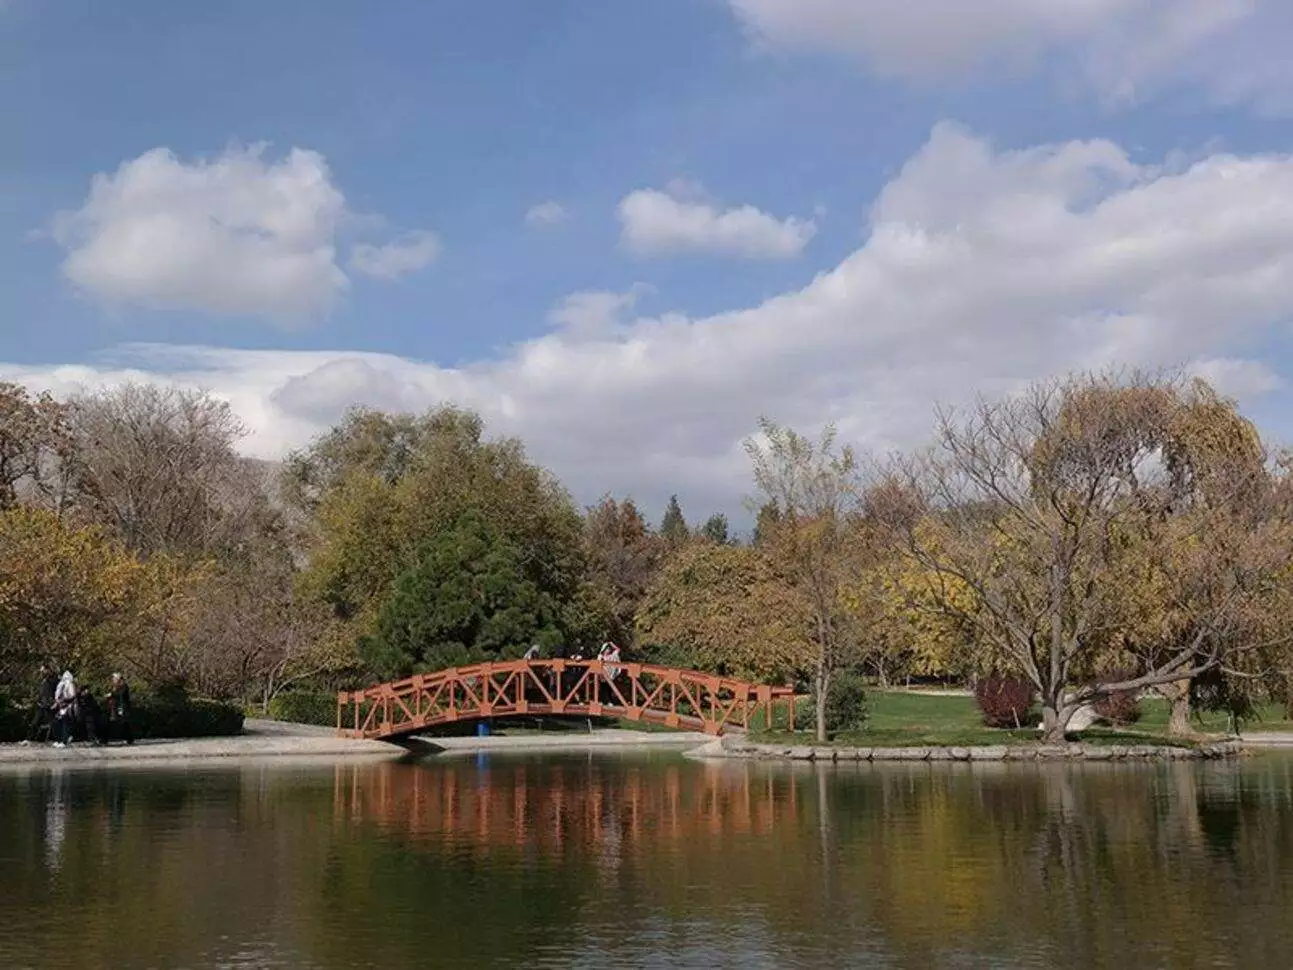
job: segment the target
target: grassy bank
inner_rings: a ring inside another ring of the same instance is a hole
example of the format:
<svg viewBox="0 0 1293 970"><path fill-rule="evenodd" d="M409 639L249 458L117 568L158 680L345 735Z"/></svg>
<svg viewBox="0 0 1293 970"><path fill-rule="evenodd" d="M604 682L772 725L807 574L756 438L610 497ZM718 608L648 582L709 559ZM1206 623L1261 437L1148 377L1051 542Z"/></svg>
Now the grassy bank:
<svg viewBox="0 0 1293 970"><path fill-rule="evenodd" d="M872 691L868 693L870 716L864 728L839 733L832 739L834 744L879 747L936 746L972 746L1035 743L1039 738L1035 727L1016 730L985 728L973 697L957 694L921 694L898 691ZM1121 729L1094 728L1073 737L1094 744L1156 744L1189 746L1187 742L1165 736L1170 715L1167 703L1155 698L1141 701L1141 718L1134 724ZM754 738L773 742L803 743L812 736L813 710L811 702L803 698L796 706L796 726L801 729L793 733L785 730L784 714L770 730L755 731ZM1243 724L1243 730L1293 730L1293 724L1284 719L1283 707L1273 705L1260 711L1261 719ZM1229 728L1225 714L1207 714L1196 722L1196 728L1208 734L1225 734Z"/></svg>

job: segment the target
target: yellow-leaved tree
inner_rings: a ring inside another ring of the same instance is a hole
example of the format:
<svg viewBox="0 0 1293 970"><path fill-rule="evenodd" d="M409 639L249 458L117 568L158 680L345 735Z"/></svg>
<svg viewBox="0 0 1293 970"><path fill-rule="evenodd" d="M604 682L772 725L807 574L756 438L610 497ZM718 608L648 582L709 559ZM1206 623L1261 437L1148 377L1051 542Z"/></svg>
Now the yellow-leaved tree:
<svg viewBox="0 0 1293 970"><path fill-rule="evenodd" d="M116 540L95 527L74 527L48 510L19 506L0 512L0 668L0 680L12 682L24 678L42 660L101 676L122 663L147 676L161 668L150 660L182 644L182 603L192 577L188 569L161 556L143 563Z"/></svg>
<svg viewBox="0 0 1293 970"><path fill-rule="evenodd" d="M771 559L760 548L697 543L682 547L667 562L651 586L637 614L637 630L641 644L665 648L664 656L683 665L763 682L781 682L810 664L814 653L811 606Z"/></svg>

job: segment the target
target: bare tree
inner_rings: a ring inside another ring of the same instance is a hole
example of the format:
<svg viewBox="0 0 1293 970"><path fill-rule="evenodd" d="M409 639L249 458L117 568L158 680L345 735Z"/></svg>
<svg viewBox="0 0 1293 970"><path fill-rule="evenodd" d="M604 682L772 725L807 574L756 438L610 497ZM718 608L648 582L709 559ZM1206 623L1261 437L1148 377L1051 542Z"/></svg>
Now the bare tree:
<svg viewBox="0 0 1293 970"><path fill-rule="evenodd" d="M1046 740L1061 740L1071 716L1081 705L1108 694L1186 681L1260 645L1245 632L1292 547L1286 522L1254 515L1266 487L1255 469L1216 465L1205 477L1219 489L1209 500L1182 501L1181 469L1165 435L1181 412L1184 391L1179 383L1134 375L1128 379L1081 377L1042 383L1002 402L980 401L969 415L940 412L937 445L931 452L897 464L902 494L920 496L920 506L902 505L894 517L901 525L907 553L936 579L931 585L937 606L967 624L1000 663L1029 678L1040 695ZM1171 634L1137 646L1128 639L1125 603L1133 577L1180 620ZM1088 679L1103 665L1131 656L1136 672L1110 680Z"/></svg>
<svg viewBox="0 0 1293 970"><path fill-rule="evenodd" d="M233 449L246 432L228 405L205 392L133 383L76 397L68 404L74 449L66 471L83 515L113 530L132 549L141 553L201 553L230 541L255 494L248 488L247 470Z"/></svg>
<svg viewBox="0 0 1293 970"><path fill-rule="evenodd" d="M833 671L840 665L852 643L842 589L847 577L850 534L847 519L857 502L859 477L856 457L849 447L838 447L835 429L829 425L815 441L763 418L759 425L766 444L750 439L745 443L758 489L779 512L778 520L765 523L769 535L759 537L789 579L796 585L811 608L814 650L813 675L816 737L823 742L827 738L826 703Z"/></svg>
<svg viewBox="0 0 1293 970"><path fill-rule="evenodd" d="M63 504L57 471L71 446L65 407L45 392L33 398L21 385L0 382L0 510L13 507L22 498L30 498L58 513Z"/></svg>

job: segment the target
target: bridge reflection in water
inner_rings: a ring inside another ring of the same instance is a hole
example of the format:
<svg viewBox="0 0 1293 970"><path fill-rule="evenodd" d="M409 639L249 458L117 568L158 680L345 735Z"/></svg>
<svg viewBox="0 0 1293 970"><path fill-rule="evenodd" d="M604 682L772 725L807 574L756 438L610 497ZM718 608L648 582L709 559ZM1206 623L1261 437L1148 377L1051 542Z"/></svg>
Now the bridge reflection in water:
<svg viewBox="0 0 1293 970"><path fill-rule="evenodd" d="M384 832L447 842L484 851L507 847L560 855L573 848L617 845L624 851L657 851L661 841L684 842L690 840L772 835L777 826L798 823L801 796L794 773L762 770L750 763L659 765L628 763L608 778L604 758L508 764L506 771L493 772L471 760L442 760L425 764L394 763L336 766L334 784L334 823L372 823Z"/></svg>

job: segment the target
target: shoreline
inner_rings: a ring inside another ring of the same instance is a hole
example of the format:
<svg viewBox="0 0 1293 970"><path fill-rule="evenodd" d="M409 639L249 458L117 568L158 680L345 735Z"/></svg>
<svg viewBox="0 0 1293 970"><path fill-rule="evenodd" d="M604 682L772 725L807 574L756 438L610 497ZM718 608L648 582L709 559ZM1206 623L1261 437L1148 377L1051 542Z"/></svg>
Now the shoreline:
<svg viewBox="0 0 1293 970"><path fill-rule="evenodd" d="M549 735L436 737L413 735L400 744L338 737L332 728L248 718L242 735L191 739L143 739L130 746L120 744L98 747L82 742L60 750L48 745L0 744L0 770L17 767L178 766L238 760L273 760L294 763L466 756L489 754L595 751L676 750L691 758L830 763L898 762L1076 762L1212 760L1237 757L1252 751L1293 749L1293 733L1255 732L1236 739L1218 740L1187 748L1156 745L1095 745L1073 742L1062 745L1021 744L952 747L933 745L863 747L757 742L737 733L717 738L698 732L644 732L615 728L586 732L554 732Z"/></svg>
<svg viewBox="0 0 1293 970"><path fill-rule="evenodd" d="M11 767L73 766L78 767L147 765L151 766L178 765L239 759L306 759L397 758L407 755L407 749L386 742L338 738L330 729L247 718L242 735L181 739L140 739L129 745L118 743L102 746L79 741L72 747L56 748L47 743L33 744L7 743L0 746L0 770Z"/></svg>
<svg viewBox="0 0 1293 970"><path fill-rule="evenodd" d="M607 729L586 733L571 731L542 736L431 737L414 735L401 744L380 741L338 737L332 728L248 718L241 735L186 739L142 739L129 746L119 743L99 747L82 741L68 748L55 748L48 744L0 743L0 772L8 768L75 767L183 766L241 760L276 760L292 764L357 760L379 760L426 756L445 757L497 753L518 753L660 749L688 750L713 739L709 736L693 732L642 732L619 729Z"/></svg>

